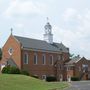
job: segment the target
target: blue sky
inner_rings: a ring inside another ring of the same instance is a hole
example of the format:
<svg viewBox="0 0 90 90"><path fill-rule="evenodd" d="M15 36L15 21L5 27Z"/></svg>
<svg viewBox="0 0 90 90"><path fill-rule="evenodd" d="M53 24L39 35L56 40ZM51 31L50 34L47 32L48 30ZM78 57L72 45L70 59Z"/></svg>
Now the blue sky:
<svg viewBox="0 0 90 90"><path fill-rule="evenodd" d="M51 24L53 28L52 31L54 35L54 41L60 43L61 41L65 45L70 48L70 53L79 54L82 56L85 56L86 58L90 58L90 20L90 0L0 0L0 47L2 47L6 41L10 34L10 28L13 28L13 33L14 35L30 37L30 38L43 39L44 30L44 26L46 23L47 22L46 17L49 17L49 21Z"/></svg>

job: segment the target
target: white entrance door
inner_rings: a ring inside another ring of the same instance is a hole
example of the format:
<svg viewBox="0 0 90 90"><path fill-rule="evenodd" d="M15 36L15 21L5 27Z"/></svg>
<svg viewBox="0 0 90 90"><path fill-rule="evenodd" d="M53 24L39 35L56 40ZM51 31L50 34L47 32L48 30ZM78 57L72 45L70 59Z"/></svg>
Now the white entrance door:
<svg viewBox="0 0 90 90"><path fill-rule="evenodd" d="M60 81L63 81L63 77L61 73L59 76Z"/></svg>
<svg viewBox="0 0 90 90"><path fill-rule="evenodd" d="M46 75L42 75L42 80L46 80Z"/></svg>
<svg viewBox="0 0 90 90"><path fill-rule="evenodd" d="M70 82L71 82L71 76L69 75L67 75L67 81Z"/></svg>

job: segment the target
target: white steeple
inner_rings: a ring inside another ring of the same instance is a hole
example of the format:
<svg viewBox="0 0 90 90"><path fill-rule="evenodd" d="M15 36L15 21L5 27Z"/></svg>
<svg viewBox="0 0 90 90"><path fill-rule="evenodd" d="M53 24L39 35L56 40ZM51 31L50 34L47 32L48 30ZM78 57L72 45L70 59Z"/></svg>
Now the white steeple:
<svg viewBox="0 0 90 90"><path fill-rule="evenodd" d="M52 27L48 21L48 17L47 20L47 22L45 26L44 27L45 29L44 40L51 44L53 44L53 36L52 31Z"/></svg>

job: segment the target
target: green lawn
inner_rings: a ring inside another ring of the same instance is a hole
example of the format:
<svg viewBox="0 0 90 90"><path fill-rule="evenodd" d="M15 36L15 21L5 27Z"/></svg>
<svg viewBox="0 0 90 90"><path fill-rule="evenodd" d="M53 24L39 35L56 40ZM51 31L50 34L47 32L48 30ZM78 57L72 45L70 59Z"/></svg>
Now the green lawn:
<svg viewBox="0 0 90 90"><path fill-rule="evenodd" d="M57 88L61 90L64 90L62 89L68 87L68 83L62 82L51 82L53 83L49 82L46 82L41 80L35 79L31 77L22 75L9 75L5 74L7 75L3 74L0 74L0 90L49 90Z"/></svg>

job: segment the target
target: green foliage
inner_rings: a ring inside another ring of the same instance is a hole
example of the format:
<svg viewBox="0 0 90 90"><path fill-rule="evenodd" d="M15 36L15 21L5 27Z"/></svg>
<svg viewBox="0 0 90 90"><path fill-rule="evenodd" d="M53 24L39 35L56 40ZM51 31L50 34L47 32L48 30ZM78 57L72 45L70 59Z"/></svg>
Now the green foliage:
<svg viewBox="0 0 90 90"><path fill-rule="evenodd" d="M75 55L76 54L70 54L70 58L73 58Z"/></svg>
<svg viewBox="0 0 90 90"><path fill-rule="evenodd" d="M28 72L23 70L21 71L16 67L11 66L7 66L3 68L2 73L7 74L20 74L29 76L29 73Z"/></svg>
<svg viewBox="0 0 90 90"><path fill-rule="evenodd" d="M7 66L3 68L2 73L9 74L20 74L20 70L18 68L11 66Z"/></svg>
<svg viewBox="0 0 90 90"><path fill-rule="evenodd" d="M79 78L77 77L71 77L71 81L79 81Z"/></svg>
<svg viewBox="0 0 90 90"><path fill-rule="evenodd" d="M29 73L27 71L23 70L21 72L22 75L26 75L29 76Z"/></svg>
<svg viewBox="0 0 90 90"><path fill-rule="evenodd" d="M2 58L2 51L0 47L0 61Z"/></svg>
<svg viewBox="0 0 90 90"><path fill-rule="evenodd" d="M47 78L46 76L46 81L50 82L58 80L55 78L57 77L52 76L48 76Z"/></svg>
<svg viewBox="0 0 90 90"><path fill-rule="evenodd" d="M2 73L9 74L10 68L10 66L7 66L2 69Z"/></svg>
<svg viewBox="0 0 90 90"><path fill-rule="evenodd" d="M10 67L10 72L8 73L13 74L20 74L20 70L18 68L14 67Z"/></svg>

